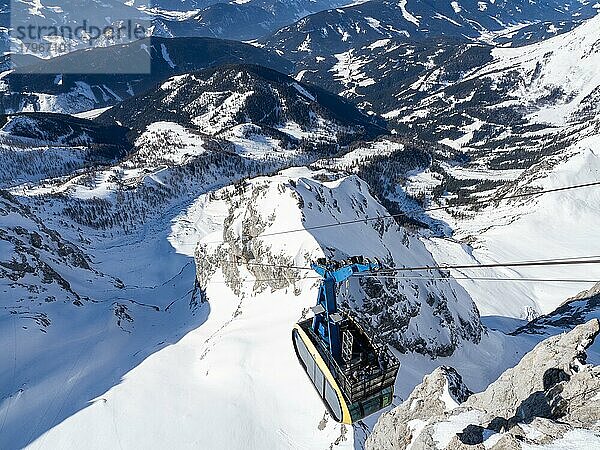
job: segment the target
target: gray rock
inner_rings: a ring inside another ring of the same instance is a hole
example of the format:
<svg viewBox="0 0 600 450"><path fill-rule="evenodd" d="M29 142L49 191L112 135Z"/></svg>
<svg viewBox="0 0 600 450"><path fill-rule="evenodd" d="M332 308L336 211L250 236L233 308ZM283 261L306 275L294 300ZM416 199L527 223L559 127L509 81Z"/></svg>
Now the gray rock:
<svg viewBox="0 0 600 450"><path fill-rule="evenodd" d="M425 423L433 417L440 416L445 412L454 408L465 401L473 393L465 386L459 373L454 368L442 366L436 369L424 378L422 383L414 389L408 399L399 406L388 413L381 416L374 431L366 442L366 449L405 449L412 441L413 435L418 434L419 425Z"/></svg>
<svg viewBox="0 0 600 450"><path fill-rule="evenodd" d="M527 334L556 334L558 329L562 329L566 331L570 330L579 324L586 322L595 317L600 317L600 283L598 283L588 290L583 291L573 297L568 299L555 310L549 314L541 316L514 331L512 335Z"/></svg>
<svg viewBox="0 0 600 450"><path fill-rule="evenodd" d="M575 429L584 429L598 432L600 427L600 411L597 401L600 396L600 366L586 365L586 350L600 332L600 321L593 319L567 333L549 338L541 342L514 367L506 371L484 391L470 396L459 375L454 369L444 367L436 370L417 387L405 403L381 416L372 434L366 441L366 449L406 449L409 444L412 450L442 448L454 450L465 449L521 449L524 445L545 445L553 442ZM457 406L448 408L448 402L440 402L447 382ZM600 445L600 436L596 432L597 440L591 446Z"/></svg>
<svg viewBox="0 0 600 450"><path fill-rule="evenodd" d="M484 410L492 415L509 419L515 418L521 421L536 417L553 417L560 413L560 393L571 379L574 383L584 377L574 375L585 369L586 351L600 331L600 323L595 319L574 328L571 332L546 339L539 344L530 352L524 356L517 366L506 371L483 392L470 397L465 405Z"/></svg>

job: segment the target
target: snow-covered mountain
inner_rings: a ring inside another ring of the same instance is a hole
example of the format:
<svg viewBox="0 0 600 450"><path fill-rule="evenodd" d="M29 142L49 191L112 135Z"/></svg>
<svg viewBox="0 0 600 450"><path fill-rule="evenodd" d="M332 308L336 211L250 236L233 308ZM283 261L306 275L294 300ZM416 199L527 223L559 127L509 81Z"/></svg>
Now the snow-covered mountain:
<svg viewBox="0 0 600 450"><path fill-rule="evenodd" d="M470 114L486 124L475 131L534 123L553 123L566 119L586 121L595 117L594 96L599 84L595 68L598 64L597 39L600 22L596 16L570 32L535 44L516 48L494 47L484 43L465 42L454 38L433 39L418 43L395 38L373 39L347 49L313 54L308 53L297 64L296 78L319 85L352 99L365 108L398 122L403 133L420 133L422 137L433 139L436 134L435 127L431 127L428 118L435 121L444 136L453 135L457 126L465 126ZM498 130L492 137L503 134ZM567 107L572 109L568 111L558 110ZM530 117L535 112L538 116Z"/></svg>
<svg viewBox="0 0 600 450"><path fill-rule="evenodd" d="M141 25L146 36L169 37L209 37L242 40L255 39L266 35L307 15L348 4L344 0L270 0L224 1L213 0L173 1L168 0L154 1L143 0L139 1L122 0L92 1L64 0L60 1L46 0L42 2L13 2L3 0L0 4L0 44L3 52L24 48L19 45L23 38L16 32L9 38L8 30L18 22L26 25L39 23L43 26L81 26L84 19L91 25L101 27L112 25L117 26L131 20ZM89 47L89 43L85 40L62 38L58 41L50 37L53 42L67 43L70 51ZM132 41L127 37L120 40L113 37L104 36L90 45L102 47ZM49 57L64 53L64 49L60 45L35 49L38 56ZM31 53L32 49L28 47L26 53Z"/></svg>
<svg viewBox="0 0 600 450"><path fill-rule="evenodd" d="M345 0L254 0L221 2L213 0L198 2L193 2L198 6L205 4L204 6L186 11L182 13L163 9L154 5L150 11L156 16L153 20L153 34L166 37L181 36L206 36L226 39L247 40L257 39L271 33L280 28L310 14L348 4ZM179 4L176 8L181 9Z"/></svg>
<svg viewBox="0 0 600 450"><path fill-rule="evenodd" d="M0 0L0 48L3 54L10 52L33 55L46 58L59 55L69 51L97 46L115 45L131 42L137 38L131 33L103 33L105 27L114 27L115 31L119 27L128 25L128 21L142 27L144 33L150 33L151 16L133 7L128 1L118 0L66 0L22 1ZM97 27L98 31L91 31L91 27Z"/></svg>
<svg viewBox="0 0 600 450"><path fill-rule="evenodd" d="M546 1L542 2L518 1L477 1L473 0L437 2L415 0L394 2L382 0L373 0L355 4L342 8L332 9L311 15L281 29L264 39L266 44L283 52L289 58L296 60L326 56L360 48L382 39L393 39L405 42L421 41L433 38L448 37L458 38L469 41L475 40L508 42L516 44L550 36L563 30L568 31L572 26L569 22L590 17L597 12L590 2L570 1Z"/></svg>
<svg viewBox="0 0 600 450"><path fill-rule="evenodd" d="M128 44L78 51L48 60L33 59L26 62L27 70L22 67L20 73L10 72L14 64L14 57L5 57L0 96L1 107L6 114L26 110L74 113L111 106L128 98L141 93L172 76L225 64L252 63L287 73L293 71L293 65L276 54L244 43L207 38L153 38ZM146 58L150 58L150 72L129 74L131 65ZM73 74L73 67L81 68L82 74Z"/></svg>
<svg viewBox="0 0 600 450"><path fill-rule="evenodd" d="M354 437L348 429L332 422L310 389L288 343L290 327L314 302L317 285L305 272L290 284L256 282L269 272L247 263L231 268L223 258L226 250L209 242L232 233L227 245L237 245L237 225L253 230L306 225L321 218L320 211L340 220L363 212L385 214L383 207L369 194L367 185L355 176L348 178L303 168L291 169L273 177L263 177L237 185L198 196L187 208L180 203L189 193L232 182L225 178L230 170L222 161L211 169L216 177L196 174L176 202L155 196L155 214L136 218L142 226L122 232L121 221L110 226L103 201L130 204L131 198L139 198L138 208L148 208L152 185L170 186L169 171L180 183L186 171L160 168L165 162L157 162L153 173L134 178L151 167L145 155L138 155L90 177L60 180L22 190L10 202L29 205L8 210L3 219L5 257L23 254L29 265L6 262L3 291L11 294L1 328L7 342L14 342L12 351L3 354L7 389L1 406L4 419L3 446L66 446L159 445L176 442L179 447L194 444L285 448L290 443L353 446ZM465 292L453 281L382 282L363 280L348 289L346 299L371 326L388 329L386 339L407 354L416 348L427 361L432 354L452 355L461 342L476 346L482 335L477 311ZM357 236L368 236L374 250L391 264L397 257L404 263L432 264L433 260L416 235L391 222L357 227ZM254 243L247 249L260 257L303 261L328 251L344 235L331 231ZM77 247L85 268L57 258L53 252L72 258L66 250ZM61 209L96 196L86 212L75 215ZM137 424L161 425L163 440L152 433L140 433ZM232 416L255 434L229 433ZM343 246L349 253L363 248L358 237ZM57 364L26 364L38 357L47 362L49 353ZM195 287L192 255L196 255L198 283ZM249 214L254 208L265 212L262 220ZM43 274L46 265L57 275L53 279ZM170 408L152 408L158 398ZM68 288L77 295L75 305L69 301ZM273 223L273 211L287 211ZM40 250L29 251L40 235ZM197 425L212 422L212 433ZM166 419L174 416L188 417L184 422ZM70 381L59 386L55 381L66 376ZM190 400L173 402L172 398L183 395ZM102 212L98 219L89 221L94 211ZM191 168L190 155L182 165ZM284 434L268 432L273 429L286 430ZM370 300L359 299L364 291ZM291 393L290 384L299 387Z"/></svg>
<svg viewBox="0 0 600 450"><path fill-rule="evenodd" d="M364 216L373 217L386 215L387 211L370 195L368 185L355 176L341 178L330 172L291 169L278 175L253 180L249 183L215 192L203 208L225 212L222 230L217 230L200 241L196 254L196 262L200 287L205 289L216 272L224 279L227 286L238 296L245 297L255 292L293 288L296 280L307 277L307 271L283 270L262 265L305 266L322 256L339 260L368 248L370 256L380 258L387 266L404 265L427 265L431 257L417 236L399 227L392 218L349 230L341 235L338 230L328 229L302 234L296 233L292 244L270 236L261 239L261 234L270 234L289 229L309 228L324 222L343 222ZM481 330L477 309L455 284L447 280L439 281L415 278L406 280L367 278L350 280L342 295L342 302L363 320L368 329L377 330L379 337L404 353L409 350L427 354L450 356L463 340L479 342ZM247 286L239 283L247 272L259 280L283 279L282 281L260 282ZM224 242L218 244L210 243L219 239Z"/></svg>
<svg viewBox="0 0 600 450"><path fill-rule="evenodd" d="M386 112L388 116L415 128L425 128L435 136L435 129L426 126L428 114L446 110L446 122L457 116L466 119L467 112L483 123L472 131L476 133L473 140L464 141L463 147L486 139L488 146L505 137L506 127L515 128L519 132L510 134L520 135L528 128L555 127L567 124L586 124L598 118L595 99L600 85L600 80L595 67L599 64L598 37L600 30L600 17L594 17L569 33L529 46L517 48L495 48L491 53L492 61L486 61L478 67L466 68L458 82L452 82L442 68L436 68L416 80L411 86L396 93L406 103L406 107ZM448 139L450 143L457 139Z"/></svg>
<svg viewBox="0 0 600 450"><path fill-rule="evenodd" d="M307 149L327 151L327 147L332 147L335 152L338 144L346 144L359 139L367 139L387 132L381 119L365 115L343 99L319 88L303 84L279 72L259 66L242 64L225 66L170 78L157 88L118 104L97 119L102 122L123 124L135 130L144 131L150 124L160 121L173 122L215 137L264 135L266 140L278 140L281 147L297 147L302 145Z"/></svg>
<svg viewBox="0 0 600 450"><path fill-rule="evenodd" d="M143 26L146 36L171 37L212 37L225 39L248 40L262 38L275 32L268 42L290 56L299 51L309 51L323 55L350 50L348 45L355 47L384 38L400 38L421 39L433 36L451 36L492 39L499 41L524 42L545 38L560 32L567 31L580 21L594 14L597 8L592 2L580 0L557 0L541 2L478 1L466 0L459 2L432 2L414 0L397 2L374 1L358 4L341 0L255 0L220 2L216 0L174 1L129 1L119 0L83 2L77 1L14 3L4 0L0 5L0 44L5 53L23 48L20 35L9 37L7 29L18 19L25 23L39 23L43 26L66 25L74 27L81 25L84 19L96 26L119 25L131 19ZM49 37L48 41L68 44L68 51L89 48L87 40ZM91 45L102 47L130 42L132 39L103 36ZM66 52L60 45L46 47L35 56L52 57ZM18 9L11 13L11 5ZM32 54L30 48L24 53Z"/></svg>

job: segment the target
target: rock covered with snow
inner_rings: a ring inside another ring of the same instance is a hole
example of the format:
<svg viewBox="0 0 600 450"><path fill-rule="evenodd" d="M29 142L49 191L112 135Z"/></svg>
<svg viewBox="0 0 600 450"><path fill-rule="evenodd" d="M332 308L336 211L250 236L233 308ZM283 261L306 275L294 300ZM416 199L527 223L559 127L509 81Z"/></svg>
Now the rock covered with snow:
<svg viewBox="0 0 600 450"><path fill-rule="evenodd" d="M324 224L346 222L364 218L387 216L389 212L370 194L368 185L356 175L344 176L324 170L316 171L299 168L287 170L270 177L261 177L219 190L207 197L205 221L213 227L213 232L200 241L196 254L199 285L204 288L215 276L223 276L227 285L238 295L247 297L266 290L296 289L298 281L315 277L313 287L318 285L318 277L306 266L321 256L339 260L354 255L377 257L388 267L433 265L434 261L417 235L400 226L392 219L381 219L344 225L343 231L338 227L318 227ZM477 307L454 280L418 274L406 277L355 277L341 285L338 299L344 308L356 314L365 327L403 353L412 351L433 356L450 356L462 341L480 342L482 329Z"/></svg>
<svg viewBox="0 0 600 450"><path fill-rule="evenodd" d="M500 449L511 448L526 448L530 445L545 445L553 443L561 448L579 448L583 445L600 445L600 410L596 407L600 388L600 366L586 365L586 350L600 332L600 321L594 319L574 328L571 332L549 338L539 344L513 368L509 369L484 391L470 396L462 404L447 408L440 408L439 390L431 390L432 382L440 378L440 369L425 379L422 385L417 387L406 402L381 417L367 443L367 449L484 448ZM432 394L425 398L426 406L415 403L415 398L422 398L423 392ZM457 382L461 392L465 393L469 390ZM452 372L455 380L459 374Z"/></svg>
<svg viewBox="0 0 600 450"><path fill-rule="evenodd" d="M466 400L472 393L463 382L459 373L451 367L442 366L436 369L429 375L425 376L422 383L415 388L407 400L399 406L381 417L375 430L369 437L366 443L367 448L379 449L386 448L403 449L409 446L413 438L419 434L421 430L432 417L441 415L445 412L454 408Z"/></svg>
<svg viewBox="0 0 600 450"><path fill-rule="evenodd" d="M59 300L81 305L82 298L72 287L68 279L72 279L74 274L83 277L95 275L90 266L90 258L73 243L66 240L56 231L48 227L25 205L21 204L15 196L0 190L0 277L3 281L0 292L3 298L9 299L18 304L32 299L40 304L42 299L47 303ZM48 325L44 319L37 322L43 326ZM40 313L35 316L42 318L46 314ZM19 306L14 313L18 315Z"/></svg>
<svg viewBox="0 0 600 450"><path fill-rule="evenodd" d="M559 306L556 310L549 314L541 316L516 330L512 334L516 335L523 334L552 334L559 330L569 330L573 328L578 324L591 320L593 318L600 318L600 283L599 283L569 299Z"/></svg>

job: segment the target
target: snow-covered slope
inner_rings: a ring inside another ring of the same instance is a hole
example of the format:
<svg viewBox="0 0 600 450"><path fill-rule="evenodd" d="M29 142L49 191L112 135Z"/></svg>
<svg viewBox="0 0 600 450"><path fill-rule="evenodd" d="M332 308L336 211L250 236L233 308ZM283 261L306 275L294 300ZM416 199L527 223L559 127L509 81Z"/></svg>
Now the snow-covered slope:
<svg viewBox="0 0 600 450"><path fill-rule="evenodd" d="M56 216L47 204L31 208L20 205L22 199L3 198L0 216L2 234L0 292L2 306L0 314L0 337L4 345L0 355L0 447L11 449L21 448L39 438L32 448L65 447L66 443L54 443L42 435L85 408L101 406L108 419L88 424L105 440L81 441L80 446L100 448L103 442L118 446L118 422L131 424L131 416L123 409L127 417L113 422L112 418L120 415L101 396L149 355L179 340L185 333L201 324L207 312L198 310L193 301L194 272L192 259L175 253L167 240L169 221L156 223L138 235L110 240L101 232L95 233L65 226L65 219Z"/></svg>
<svg viewBox="0 0 600 450"><path fill-rule="evenodd" d="M481 149L480 154L487 154L491 149L532 147L536 144L550 144L549 135L563 130L562 126L586 123L596 117L599 80L596 67L599 63L598 40L600 17L593 17L569 32L538 43L516 48L495 47L483 42L468 42L448 37L416 42L384 36L345 48L332 49L321 54L306 53L297 63L297 79L316 84L343 95L367 110L380 114L389 119L398 133L442 142L456 148ZM565 140L565 135L554 138Z"/></svg>
<svg viewBox="0 0 600 450"><path fill-rule="evenodd" d="M353 430L330 420L296 360L290 341L290 328L314 303L318 282L307 272L292 274L245 264L230 266L228 259L237 252L239 225L246 211L257 209L265 213L245 225L265 232L290 227L308 226L321 218L319 211L332 218L356 217L356 208L367 213L384 213L382 208L368 193L366 185L355 177L319 182L314 179L333 175L294 168L274 177L253 179L245 190L235 186L199 198L182 217L177 218L168 237L176 251L189 256L194 253L193 243L201 239L196 255L199 296L165 294L175 281L183 289L192 289L187 265L157 293L142 289L153 275L169 266L162 264L146 276L136 265L149 263L147 251L160 242L157 252L167 251L164 233L145 233L145 240L122 247L112 247L113 255L98 266L124 272L131 260L124 255L135 251L137 260L129 277L140 276L138 289L124 276L121 296L148 305L150 316L169 318L174 321L169 327L140 315L135 302L119 301L126 309L115 309L114 346L119 342L119 324L130 339L121 356L124 365L138 360L129 349L137 346L142 355L155 352L107 392L96 392L90 405L77 413L72 407L79 404L65 392L53 390L55 397L32 400L27 386L22 384L21 352L17 356L15 393L2 407L11 425L6 443L27 442L27 437L17 439L20 405L49 409L62 419L57 427L45 422L28 436L30 440L46 429L50 431L32 443L30 448L122 445L126 447L199 446L205 448L262 448L317 447L353 448L355 437ZM452 280L435 282L418 280L389 282L352 282L344 297L371 326L386 329L385 338L403 351L449 355L463 342L474 347L482 336L477 312L470 298ZM334 245L347 253L377 253L391 263L432 263L432 258L418 239L392 223L357 227L356 232L367 240L343 239L336 231L302 232L290 239L257 238L247 249L267 261L304 262L323 253L339 256L326 249ZM76 372L77 399L90 392L90 380L84 376L93 366L86 353L65 365L66 374ZM185 336L164 350L163 334L186 328L190 323L199 326ZM276 278L295 275L290 282L256 282L268 276ZM228 253L210 241L227 237ZM17 342L23 346L33 338L20 332ZM187 258L181 256L168 272L176 272ZM154 326L158 335L144 344L140 344ZM38 383L46 381L46 370L38 366ZM47 333L66 333L60 322ZM355 297L362 292L369 294L365 301ZM67 405L64 412L54 408L63 403ZM271 217L274 210L287 213ZM115 361L105 361L107 371ZM168 307L175 300L176 313ZM364 437L357 429L357 443ZM108 290L101 298L112 298ZM439 317L434 310L446 311ZM196 318L185 311L196 311ZM416 378L424 375L418 368Z"/></svg>
<svg viewBox="0 0 600 450"><path fill-rule="evenodd" d="M550 147L550 142L542 140L552 134L555 140L565 140L568 136L563 127L570 125L569 135L579 131L578 125L586 125L598 116L597 99L600 80L595 67L599 64L598 35L600 28L600 17L594 17L568 33L536 44L518 48L495 48L491 53L492 62L484 57L474 65L465 67L461 77L453 79L444 67L434 67L409 86L405 85L394 94L398 96L398 108L385 112L385 116L396 121L405 132L416 133L445 142L449 145L466 149L481 149L482 153L491 149L530 147L541 144Z"/></svg>
<svg viewBox="0 0 600 450"><path fill-rule="evenodd" d="M439 238L429 241L428 247L440 262L475 264L489 262L502 262L592 256L600 254L600 245L594 233L600 199L597 188L591 187L570 191L554 192L512 201L506 201L479 208L472 212L457 207L456 213L433 214L448 223L454 231L454 242ZM557 279L555 282L516 281L512 283L491 281L483 282L465 280L461 282L476 301L483 315L493 315L532 318L532 314L547 313L554 309L565 299L594 284L594 280L600 279L600 272L595 265L580 266L559 266L540 268L498 269L454 272L456 276ZM599 136L595 135L584 139L565 149L553 158L547 158L523 172L513 181L496 192L497 197L523 192L535 186L544 190L599 181L600 175ZM588 280L580 283L561 282L565 279ZM471 243L468 253L459 241Z"/></svg>
<svg viewBox="0 0 600 450"><path fill-rule="evenodd" d="M144 226L125 235L115 227L94 232L83 224L77 229L63 226L68 218L54 217L49 201L31 209L51 226L61 226L69 239L78 239L90 267L86 275L79 275L63 262L48 260L81 298L79 306L66 302L59 286L47 295L56 297L44 303L37 292L20 298L9 284L2 284L6 292L14 291L1 319L3 339L14 344L3 357L7 387L0 408L6 432L1 433L3 446L19 447L32 441L31 448L61 447L152 446L166 445L215 447L284 448L291 446L330 446L352 448L355 437L353 431L330 421L297 363L288 339L291 327L315 301L317 282L305 271L290 283L256 282L256 278L288 276L244 263L238 267L228 265L223 248L209 243L226 235L228 246L240 244L236 234L240 229L271 231L289 227L308 226L325 215L340 220L360 214L382 214L386 211L368 194L367 186L356 177L338 179L334 174L295 169L201 196L169 228L170 213L144 222ZM386 330L385 339L410 356L413 350L427 354L451 355L462 342L473 349L482 337L478 314L467 294L453 281L415 280L387 282L355 280L343 296L371 326ZM257 239L247 250L268 260L305 262L326 252L332 256L367 252L381 256L391 264L432 264L432 258L419 240L393 223L360 225L353 231L365 239L342 239L336 231L303 232L291 239ZM197 240L202 239L196 255L199 290L194 289L192 254ZM417 379L425 372L413 365L408 379ZM265 213L255 219L243 212L257 209ZM7 228L27 241L26 235L7 222ZM68 189L60 195L81 196L79 190ZM333 244L345 253L327 251ZM286 212L273 221L273 211ZM42 357L40 364L28 362ZM232 434L232 422L239 426ZM26 277L31 286L39 284ZM446 311L439 317L434 311Z"/></svg>
<svg viewBox="0 0 600 450"><path fill-rule="evenodd" d="M569 33L530 46L515 49L499 48L492 52L495 61L484 68L482 72L488 73L500 83L503 78L516 76L517 80L509 91L510 98L516 100L526 108L530 107L534 109L531 120L559 125L574 121L588 120L598 115L598 100L600 96L600 74L597 69L600 65L600 16L587 21Z"/></svg>
<svg viewBox="0 0 600 450"><path fill-rule="evenodd" d="M46 178L70 175L76 171L91 167L110 163L124 157L131 149L131 145L126 138L127 129L113 125L105 126L86 120L58 114L24 113L7 118L0 131L0 188L12 187L27 182L36 182Z"/></svg>

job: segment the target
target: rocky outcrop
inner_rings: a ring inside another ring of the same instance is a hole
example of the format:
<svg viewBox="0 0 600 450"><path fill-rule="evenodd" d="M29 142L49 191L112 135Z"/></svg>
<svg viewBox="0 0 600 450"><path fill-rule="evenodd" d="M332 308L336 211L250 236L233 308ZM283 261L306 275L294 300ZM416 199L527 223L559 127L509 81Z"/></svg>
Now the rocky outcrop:
<svg viewBox="0 0 600 450"><path fill-rule="evenodd" d="M68 280L78 279L73 274L88 278L96 274L91 267L91 259L72 242L66 240L56 231L50 228L32 212L32 210L7 191L0 190L0 263L0 277L11 291L4 291L2 295L11 302L5 305L19 304L19 308L10 309L15 315L23 303L38 303L42 299L48 303L61 299L80 306L84 300L72 286Z"/></svg>
<svg viewBox="0 0 600 450"><path fill-rule="evenodd" d="M416 387L408 399L399 406L381 417L374 432L367 440L367 447L374 449L405 449L420 432L423 426L434 416L440 416L464 402L473 393L465 386L460 375L454 368L442 366L424 378L423 383Z"/></svg>
<svg viewBox="0 0 600 450"><path fill-rule="evenodd" d="M515 421L529 420L535 417L559 417L561 410L565 405L561 394L571 383L576 384L585 380L590 370L600 373L600 367L594 368L585 367L586 357L585 349L589 347L600 330L599 320L593 320L575 328L572 332L552 337L540 343L531 352L524 356L518 365L504 372L497 381L490 385L486 391L475 395L465 403L469 406L483 409L490 414ZM595 388L600 388L600 377L599 379ZM600 409L598 412L600 421Z"/></svg>
<svg viewBox="0 0 600 450"><path fill-rule="evenodd" d="M450 372L455 383L449 391L467 393L468 389L463 385L459 375L450 368L438 369L418 386L406 402L380 418L365 446L369 449L461 449L465 448L488 449L520 449L532 445L544 445L559 441L564 448L578 448L583 441L587 445L600 445L600 409L596 406L600 395L600 366L586 365L586 350L600 332L600 321L593 319L567 333L549 338L540 343L513 368L509 369L484 391L467 397L455 395L456 407L442 408L439 399L444 393L438 380L442 372L447 378ZM414 402L418 397L423 403Z"/></svg>
<svg viewBox="0 0 600 450"><path fill-rule="evenodd" d="M597 283L591 288L582 292L567 300L555 310L549 314L541 316L514 331L512 335L527 334L555 334L557 329L569 330L580 324L595 318L600 317L600 283Z"/></svg>

